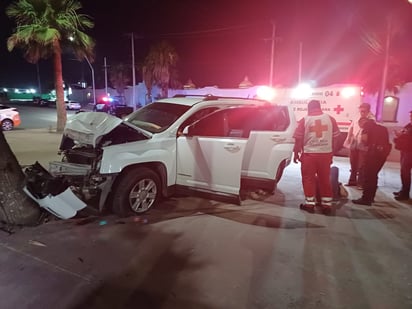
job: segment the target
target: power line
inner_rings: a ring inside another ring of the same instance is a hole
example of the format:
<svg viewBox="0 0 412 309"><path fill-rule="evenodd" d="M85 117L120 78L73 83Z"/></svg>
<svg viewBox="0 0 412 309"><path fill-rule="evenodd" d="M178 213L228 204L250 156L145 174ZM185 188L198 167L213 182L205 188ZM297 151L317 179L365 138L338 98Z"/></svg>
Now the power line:
<svg viewBox="0 0 412 309"><path fill-rule="evenodd" d="M267 23L261 22L257 22L259 23L255 23L239 25L234 26L217 28L201 30L193 31L165 33L157 35L161 37L178 38L192 37L196 36L209 35L223 34L229 32L234 32L232 31L247 29L256 26L265 24Z"/></svg>

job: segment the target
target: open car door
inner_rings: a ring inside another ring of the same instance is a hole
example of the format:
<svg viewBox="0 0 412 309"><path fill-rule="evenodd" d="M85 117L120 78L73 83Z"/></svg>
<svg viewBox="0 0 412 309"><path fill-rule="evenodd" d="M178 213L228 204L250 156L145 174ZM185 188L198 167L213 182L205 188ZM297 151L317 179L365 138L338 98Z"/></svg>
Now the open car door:
<svg viewBox="0 0 412 309"><path fill-rule="evenodd" d="M241 172L244 153L248 138L243 136L239 130L232 130L230 126L233 119L239 118L247 113L246 109L241 106L237 106L216 111L201 119L185 129L184 135L177 137L177 178L176 182L178 185L193 188L199 190L238 196L240 190Z"/></svg>
<svg viewBox="0 0 412 309"><path fill-rule="evenodd" d="M249 119L249 125L250 131L242 168L242 177L253 179L278 181L281 174L277 175L290 161L292 156L294 143L293 135L296 125L295 118L286 106L269 105L261 107L256 111L254 116Z"/></svg>

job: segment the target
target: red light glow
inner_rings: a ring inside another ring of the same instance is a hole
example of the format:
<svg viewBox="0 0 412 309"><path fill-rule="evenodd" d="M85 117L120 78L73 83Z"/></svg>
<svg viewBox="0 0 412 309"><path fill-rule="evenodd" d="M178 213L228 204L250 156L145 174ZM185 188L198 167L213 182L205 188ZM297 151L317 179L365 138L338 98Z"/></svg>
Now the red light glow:
<svg viewBox="0 0 412 309"><path fill-rule="evenodd" d="M306 99L310 97L312 93L312 87L308 84L304 83L297 86L297 87L293 89L292 93L292 97L296 99Z"/></svg>
<svg viewBox="0 0 412 309"><path fill-rule="evenodd" d="M275 98L276 94L275 88L274 90L273 88L266 86L261 86L257 88L256 93L257 98L264 100L271 101Z"/></svg>
<svg viewBox="0 0 412 309"><path fill-rule="evenodd" d="M347 98L348 98L352 97L356 95L356 88L352 87L345 87L347 88L343 88L341 92L342 97Z"/></svg>

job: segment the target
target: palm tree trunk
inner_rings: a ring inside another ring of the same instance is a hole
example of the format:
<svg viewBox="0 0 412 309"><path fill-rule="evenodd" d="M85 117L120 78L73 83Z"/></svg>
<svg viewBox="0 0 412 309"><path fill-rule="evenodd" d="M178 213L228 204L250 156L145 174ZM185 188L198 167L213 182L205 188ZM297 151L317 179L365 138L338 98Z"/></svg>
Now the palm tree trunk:
<svg viewBox="0 0 412 309"><path fill-rule="evenodd" d="M61 48L59 40L55 40L54 44L54 53L53 57L54 65L55 85L56 95L57 122L57 132L63 132L67 119L67 114L65 106L63 81L62 72L62 67Z"/></svg>
<svg viewBox="0 0 412 309"><path fill-rule="evenodd" d="M161 91L162 98L167 98L168 96L168 85L166 84L162 84Z"/></svg>
<svg viewBox="0 0 412 309"><path fill-rule="evenodd" d="M41 210L36 203L27 196L22 189L24 185L24 180L25 178L21 168L2 131L0 129L0 221L12 225L34 225L38 223L41 215Z"/></svg>

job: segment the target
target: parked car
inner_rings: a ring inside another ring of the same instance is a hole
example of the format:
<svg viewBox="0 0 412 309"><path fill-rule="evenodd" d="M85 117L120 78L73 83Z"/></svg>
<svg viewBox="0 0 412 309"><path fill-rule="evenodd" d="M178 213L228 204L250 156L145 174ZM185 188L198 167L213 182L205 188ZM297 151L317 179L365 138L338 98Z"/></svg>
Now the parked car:
<svg viewBox="0 0 412 309"><path fill-rule="evenodd" d="M43 107L48 107L52 102L52 100L50 96L47 95L43 97L41 96L33 96L32 103L33 101L33 105Z"/></svg>
<svg viewBox="0 0 412 309"><path fill-rule="evenodd" d="M81 108L81 104L79 102L71 101L65 101L65 105L67 110L80 110Z"/></svg>
<svg viewBox="0 0 412 309"><path fill-rule="evenodd" d="M0 123L3 131L7 131L11 130L15 127L19 126L21 122L20 116L17 108L8 106L6 105L0 104Z"/></svg>
<svg viewBox="0 0 412 309"><path fill-rule="evenodd" d="M50 162L49 168L50 174L41 167L34 165L26 169L28 194L43 207L62 217L69 217L91 200L97 200L100 212L107 206L121 216L144 213L157 204L162 198L170 196L177 192L198 192L212 197L224 197L240 203L241 191L258 188L273 193L285 167L290 163L294 141L292 136L297 122L289 107L270 104L263 100L208 97L176 97L161 100L142 107L123 120L101 112L83 112L70 117L67 122L60 147L63 157L62 162Z"/></svg>
<svg viewBox="0 0 412 309"><path fill-rule="evenodd" d="M121 96L117 96L113 97L103 96L105 97L102 97L97 101L95 106L93 107L93 111L100 112L104 112L115 116L120 118L124 118L125 117L133 112L133 108L129 106L126 105L126 103L125 98Z"/></svg>

